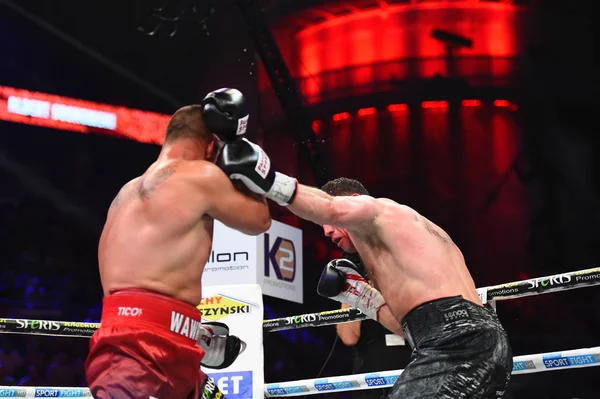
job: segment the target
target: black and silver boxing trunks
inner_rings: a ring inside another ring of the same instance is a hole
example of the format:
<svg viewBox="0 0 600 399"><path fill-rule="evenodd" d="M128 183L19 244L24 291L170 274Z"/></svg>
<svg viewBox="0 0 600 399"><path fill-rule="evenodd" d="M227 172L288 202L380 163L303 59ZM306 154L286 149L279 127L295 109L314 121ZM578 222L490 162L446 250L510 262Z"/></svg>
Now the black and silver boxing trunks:
<svg viewBox="0 0 600 399"><path fill-rule="evenodd" d="M410 311L403 319L402 326L405 335L413 350L411 361L392 388L387 398L416 399L498 399L503 397L511 375L513 365L511 348L506 334L493 309L488 306L479 306L459 296L439 299L422 304Z"/></svg>

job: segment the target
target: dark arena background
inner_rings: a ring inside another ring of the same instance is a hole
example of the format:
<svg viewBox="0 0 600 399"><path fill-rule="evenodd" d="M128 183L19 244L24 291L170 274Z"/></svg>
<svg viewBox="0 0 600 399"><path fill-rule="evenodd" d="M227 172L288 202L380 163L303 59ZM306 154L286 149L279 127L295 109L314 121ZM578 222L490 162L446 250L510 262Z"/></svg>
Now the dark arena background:
<svg viewBox="0 0 600 399"><path fill-rule="evenodd" d="M102 295L98 273L97 246L108 206L122 185L145 171L158 154L162 137L152 135L180 105L200 102L205 93L224 86L242 90L250 105L249 138L262 145L280 171L316 186L332 177L345 176L361 180L373 195L408 204L446 230L462 250L478 288L600 266L600 198L598 129L599 69L592 2L498 0L494 1L460 0L174 0L164 3L140 0L70 1L0 0L0 317L48 320L99 321ZM600 346L600 297L598 287L593 287L497 302L497 312L508 333L515 356ZM89 340L0 333L0 385L47 386L87 386L82 370ZM273 382L352 374L352 349L337 341L334 326L265 333L265 381ZM340 253L316 225L299 220L281 207L271 206L273 219L302 228L304 240L304 304L298 304L264 296L265 319L336 309L340 304L318 296L315 287L323 266ZM600 368L586 367L514 376L505 398L598 398ZM116 131L100 114L44 120L43 101L103 110L104 105L130 119ZM350 398L350 392L325 393L326 397Z"/></svg>

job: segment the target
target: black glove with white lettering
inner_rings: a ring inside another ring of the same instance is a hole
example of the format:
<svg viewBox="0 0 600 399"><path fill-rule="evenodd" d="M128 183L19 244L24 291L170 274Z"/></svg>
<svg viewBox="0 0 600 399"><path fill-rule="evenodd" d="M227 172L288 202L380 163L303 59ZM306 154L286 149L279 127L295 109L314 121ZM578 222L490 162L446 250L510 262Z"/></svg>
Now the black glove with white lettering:
<svg viewBox="0 0 600 399"><path fill-rule="evenodd" d="M229 327L223 323L213 322L208 323L203 323L200 328L200 335L197 341L198 345L204 350L205 354L201 362L201 366L214 369L222 369L230 366L246 348L246 343L237 336L229 335Z"/></svg>
<svg viewBox="0 0 600 399"><path fill-rule="evenodd" d="M223 88L210 93L202 100L202 110L204 123L210 131L218 136L222 141L229 142L241 137L246 133L249 115L248 107L245 101L243 94L237 89Z"/></svg>
<svg viewBox="0 0 600 399"><path fill-rule="evenodd" d="M276 171L272 168L270 159L261 147L244 138L225 144L216 163L232 180L237 179L243 182L251 191L265 196L281 205L289 205L293 200L296 193L297 185L297 180Z"/></svg>

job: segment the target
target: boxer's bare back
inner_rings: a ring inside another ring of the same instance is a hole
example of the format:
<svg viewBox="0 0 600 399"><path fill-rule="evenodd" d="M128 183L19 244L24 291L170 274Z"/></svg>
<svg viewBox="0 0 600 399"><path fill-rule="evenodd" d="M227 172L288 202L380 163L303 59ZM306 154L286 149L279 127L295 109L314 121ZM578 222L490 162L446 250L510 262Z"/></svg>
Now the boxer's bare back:
<svg viewBox="0 0 600 399"><path fill-rule="evenodd" d="M465 299L481 305L474 283L467 268L462 253L445 231L412 209L387 199L375 199L378 213L371 223L361 224L348 229L349 236L370 274L377 283L380 290L395 317L401 321L408 312L420 304L439 298L460 295Z"/></svg>
<svg viewBox="0 0 600 399"><path fill-rule="evenodd" d="M234 187L228 177L213 163L202 160L187 160L160 156L158 161L151 165L144 174L123 186L111 205L99 245L99 263L101 280L105 296L116 290L130 288L140 288L170 296L195 306L201 301L201 277L211 250L214 218L246 234L260 234L269 228L271 221L265 199L243 194Z"/></svg>

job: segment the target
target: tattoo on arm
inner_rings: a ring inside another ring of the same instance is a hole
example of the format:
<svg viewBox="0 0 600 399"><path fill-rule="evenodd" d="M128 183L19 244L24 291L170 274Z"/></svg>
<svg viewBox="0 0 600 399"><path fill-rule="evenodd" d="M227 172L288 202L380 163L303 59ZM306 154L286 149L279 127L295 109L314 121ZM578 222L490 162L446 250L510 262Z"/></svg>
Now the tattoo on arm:
<svg viewBox="0 0 600 399"><path fill-rule="evenodd" d="M431 225L429 221L425 220L424 219L424 224L428 232L434 236L440 239L445 243L455 245L451 238L448 236L443 234L436 229Z"/></svg>

